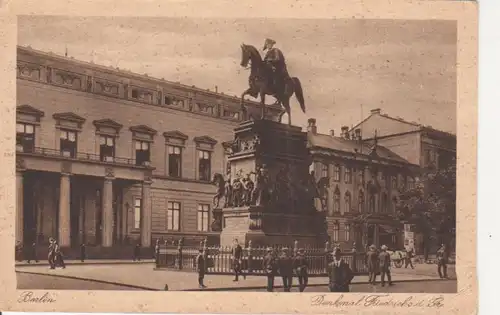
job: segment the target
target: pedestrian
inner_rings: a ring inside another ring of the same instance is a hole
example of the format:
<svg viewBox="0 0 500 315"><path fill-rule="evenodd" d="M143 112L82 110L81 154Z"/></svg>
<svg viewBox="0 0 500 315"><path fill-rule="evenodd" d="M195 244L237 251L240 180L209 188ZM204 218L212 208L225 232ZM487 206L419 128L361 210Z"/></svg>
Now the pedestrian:
<svg viewBox="0 0 500 315"><path fill-rule="evenodd" d="M140 261L140 245L141 244L137 243L134 248L133 255L133 261Z"/></svg>
<svg viewBox="0 0 500 315"><path fill-rule="evenodd" d="M366 260L368 268L369 278L369 283L372 285L376 285L376 278L379 267L379 259L378 254L376 248L376 246L372 244L368 247L368 251L366 255Z"/></svg>
<svg viewBox="0 0 500 315"><path fill-rule="evenodd" d="M381 276L381 285L385 287L385 276L387 275L388 282L389 286L393 285L390 271L391 261L390 255L387 251L388 247L386 245L382 245L381 249L381 253L379 255L379 261Z"/></svg>
<svg viewBox="0 0 500 315"><path fill-rule="evenodd" d="M264 271L267 277L267 290L268 292L272 292L274 288L274 280L276 269L277 269L275 256L273 254L273 249L270 247L267 248L267 253L264 258L263 261L262 268Z"/></svg>
<svg viewBox="0 0 500 315"><path fill-rule="evenodd" d="M206 288L205 284L204 286L205 267L205 258L203 253L203 249L199 249L199 253L197 257L196 258L196 264L198 275L198 280L199 288L202 289Z"/></svg>
<svg viewBox="0 0 500 315"><path fill-rule="evenodd" d="M299 249L297 254L294 259L293 264L293 268L295 271L298 278L299 284L299 291L302 292L305 290L308 284L308 269L309 265L305 256L303 247Z"/></svg>
<svg viewBox="0 0 500 315"><path fill-rule="evenodd" d="M232 253L233 271L234 269L235 279L232 280L235 281L239 281L239 275L241 275L242 259L242 248L239 243L238 239L234 239L233 244Z"/></svg>
<svg viewBox="0 0 500 315"><path fill-rule="evenodd" d="M155 259L155 263L158 264L159 260L160 241L161 240L157 239L155 245L153 255L153 259Z"/></svg>
<svg viewBox="0 0 500 315"><path fill-rule="evenodd" d="M82 243L80 247L80 256L81 262L84 262L86 258L86 247L85 243Z"/></svg>
<svg viewBox="0 0 500 315"><path fill-rule="evenodd" d="M354 276L352 271L348 264L341 258L341 252L340 248L335 248L332 254L333 256L333 261L328 265L329 287L330 292L349 292L349 286Z"/></svg>
<svg viewBox="0 0 500 315"><path fill-rule="evenodd" d="M409 265L411 268L412 269L414 269L413 262L412 264L413 252L413 248L410 246L408 246L406 250L406 255L404 261L405 259L405 267L406 269Z"/></svg>
<svg viewBox="0 0 500 315"><path fill-rule="evenodd" d="M56 262L55 247L55 240L51 237L49 238L48 255L48 262L50 267L48 268L52 269L55 269Z"/></svg>
<svg viewBox="0 0 500 315"><path fill-rule="evenodd" d="M437 252L437 257L438 273L441 279L448 279L447 272L448 256L447 252L446 247L443 243Z"/></svg>
<svg viewBox="0 0 500 315"><path fill-rule="evenodd" d="M32 260L36 262L40 262L39 261L37 257L37 244L34 242L30 248L30 251L28 255L28 261L27 259L28 264L30 264Z"/></svg>
<svg viewBox="0 0 500 315"><path fill-rule="evenodd" d="M66 268L63 257L63 254L59 245L56 240L54 243L55 244L54 248L55 258L55 264L59 266L64 269Z"/></svg>
<svg viewBox="0 0 500 315"><path fill-rule="evenodd" d="M284 247L283 249L282 247L282 252L278 260L278 266L279 274L281 275L283 283L284 288L284 292L291 292L291 290L293 279L293 263L292 259L289 254L288 249L289 248Z"/></svg>

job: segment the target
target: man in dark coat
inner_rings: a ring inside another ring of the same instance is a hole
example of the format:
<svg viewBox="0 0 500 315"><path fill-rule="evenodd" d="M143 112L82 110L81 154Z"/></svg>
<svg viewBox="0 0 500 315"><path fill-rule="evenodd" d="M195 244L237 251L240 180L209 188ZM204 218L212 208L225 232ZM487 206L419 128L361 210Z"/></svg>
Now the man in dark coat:
<svg viewBox="0 0 500 315"><path fill-rule="evenodd" d="M379 260L381 275L381 285L385 287L385 277L387 274L388 283L390 287L394 284L392 282L390 269L391 261L390 255L387 251L388 247L384 244L381 248L382 251L379 255Z"/></svg>
<svg viewBox="0 0 500 315"><path fill-rule="evenodd" d="M232 250L233 268L235 275L235 279L232 281L238 281L239 279L239 275L241 275L242 254L242 248L239 243L237 238L236 240L235 238Z"/></svg>
<svg viewBox="0 0 500 315"><path fill-rule="evenodd" d="M55 269L56 261L56 257L55 248L56 244L55 243L55 239L51 238L49 238L48 257L48 262L50 266L50 269Z"/></svg>
<svg viewBox="0 0 500 315"><path fill-rule="evenodd" d="M412 269L414 269L413 262L412 264L413 251L413 247L409 246L406 249L406 255L404 260L405 262L405 267L406 269L409 265Z"/></svg>
<svg viewBox="0 0 500 315"><path fill-rule="evenodd" d="M205 259L202 248L201 250L200 248L198 256L196 258L196 264L198 275L198 281L200 289L206 288L206 286L204 284L204 277L206 269L205 266Z"/></svg>
<svg viewBox="0 0 500 315"><path fill-rule="evenodd" d="M60 267L64 269L66 268L63 257L63 254L61 250L60 245L56 242L58 241L54 241L54 250L55 260L55 264L60 266Z"/></svg>
<svg viewBox="0 0 500 315"><path fill-rule="evenodd" d="M379 258L376 249L375 245L371 245L368 250L366 260L367 258L367 264L369 276L369 282L372 286L376 284L376 277L378 270L378 264Z"/></svg>
<svg viewBox="0 0 500 315"><path fill-rule="evenodd" d="M277 267L276 259L275 258L273 254L273 249L269 247L267 250L267 253L263 260L263 264L262 267L267 277L267 290L268 292L272 292L274 287L274 279Z"/></svg>
<svg viewBox="0 0 500 315"><path fill-rule="evenodd" d="M279 274L281 275L283 283L284 288L284 292L290 292L291 290L293 278L293 262L288 252L288 248L284 247L286 248L282 248L282 252L279 258L278 262Z"/></svg>
<svg viewBox="0 0 500 315"><path fill-rule="evenodd" d="M339 248L335 248L333 253L332 253L334 257L332 262L328 264L329 286L330 292L349 292L349 285L352 280L354 276L352 271L349 266L341 257L341 251Z"/></svg>
<svg viewBox="0 0 500 315"><path fill-rule="evenodd" d="M293 264L293 268L295 271L297 275L299 282L299 292L303 292L307 286L308 282L308 269L309 265L306 258L304 253L304 249L300 248L302 249L299 249L297 254L294 259Z"/></svg>
<svg viewBox="0 0 500 315"><path fill-rule="evenodd" d="M133 251L133 261L137 261L136 260L140 261L140 244L136 244Z"/></svg>
<svg viewBox="0 0 500 315"><path fill-rule="evenodd" d="M448 278L447 274L447 270L448 256L445 245L443 243L437 252L437 257L438 273L441 279L446 279Z"/></svg>

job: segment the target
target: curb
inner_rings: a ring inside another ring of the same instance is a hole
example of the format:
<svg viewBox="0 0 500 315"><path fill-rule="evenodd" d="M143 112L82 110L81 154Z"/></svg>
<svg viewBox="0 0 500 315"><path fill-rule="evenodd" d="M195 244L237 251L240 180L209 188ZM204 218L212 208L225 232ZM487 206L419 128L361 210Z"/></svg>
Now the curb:
<svg viewBox="0 0 500 315"><path fill-rule="evenodd" d="M41 276L52 277L56 277L75 280L100 283L105 284L109 284L113 285L126 287L138 289L152 291L159 291L158 289L154 289L152 288L134 285L120 283L116 282L101 280L85 278L78 277L65 275L61 275L53 274L55 275L40 273L34 272L20 271L16 271L16 273L28 274Z"/></svg>
<svg viewBox="0 0 500 315"><path fill-rule="evenodd" d="M253 290L266 289L266 286L250 286L248 287L236 287L216 288L194 289L179 290L182 291L234 291L249 290ZM443 281L447 280L431 278L433 279L418 279L400 280L396 280L392 282L394 283L418 282L428 282ZM328 282L323 284L308 284L307 287L317 287L328 286ZM357 282L350 285L368 285L370 282ZM284 287L280 285L278 286L274 286L274 289L279 289ZM298 285L292 285L293 288L298 288ZM450 278L449 280L456 280Z"/></svg>
<svg viewBox="0 0 500 315"><path fill-rule="evenodd" d="M115 261L99 262L95 260L90 260L93 262L65 262L65 265L69 266L82 265L90 266L95 265L112 265L143 264L152 264L155 262L153 261ZM16 269L18 267L30 267L45 266L49 266L49 264L44 262L45 263L33 263L32 264L24 263L21 264L17 263L15 265Z"/></svg>

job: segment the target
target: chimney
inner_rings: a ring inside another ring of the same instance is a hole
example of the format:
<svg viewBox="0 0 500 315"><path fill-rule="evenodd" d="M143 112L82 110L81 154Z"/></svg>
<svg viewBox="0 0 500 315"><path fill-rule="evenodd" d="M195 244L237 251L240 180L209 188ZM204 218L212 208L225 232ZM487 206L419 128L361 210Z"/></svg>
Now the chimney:
<svg viewBox="0 0 500 315"><path fill-rule="evenodd" d="M377 108L373 109L370 111L372 115L376 114L380 114L381 110L380 108Z"/></svg>
<svg viewBox="0 0 500 315"><path fill-rule="evenodd" d="M218 86L216 84L215 88L215 92L218 93Z"/></svg>
<svg viewBox="0 0 500 315"><path fill-rule="evenodd" d="M345 139L349 139L349 136L348 131L349 127L347 126L342 126L341 129L341 137Z"/></svg>
<svg viewBox="0 0 500 315"><path fill-rule="evenodd" d="M308 120L308 124L307 131L313 133L311 134L316 134L317 132L316 119L312 118L309 118Z"/></svg>
<svg viewBox="0 0 500 315"><path fill-rule="evenodd" d="M358 140L362 140L361 135L361 130L362 129L359 128L355 129L355 139Z"/></svg>
<svg viewBox="0 0 500 315"><path fill-rule="evenodd" d="M334 137L335 136L335 132L332 128L330 131L330 136Z"/></svg>

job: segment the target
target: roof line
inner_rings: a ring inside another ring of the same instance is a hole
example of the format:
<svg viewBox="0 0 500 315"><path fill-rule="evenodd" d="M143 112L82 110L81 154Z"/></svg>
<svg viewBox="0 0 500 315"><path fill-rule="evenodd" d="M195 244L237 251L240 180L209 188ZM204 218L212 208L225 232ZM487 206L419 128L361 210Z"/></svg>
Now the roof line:
<svg viewBox="0 0 500 315"><path fill-rule="evenodd" d="M193 91L195 92L207 94L216 97L224 97L228 99L232 99L236 102L240 98L236 95L226 94L222 92L216 92L198 87L194 86L190 86L182 83L158 78L144 74L142 75L138 73L123 69L116 68L82 60L71 57L67 57L51 52L47 52L29 47L17 45L17 50L22 50L28 53L33 53L58 60L78 64L82 64L90 68L92 68L107 72L112 74L132 77L144 81L148 81L158 84L166 84ZM260 103L252 100L246 100L244 101L256 105L260 105ZM266 106L273 107L273 104L266 104ZM274 108L279 109L275 105Z"/></svg>

